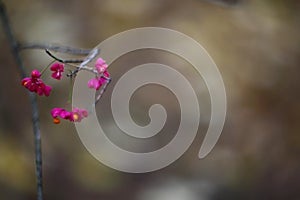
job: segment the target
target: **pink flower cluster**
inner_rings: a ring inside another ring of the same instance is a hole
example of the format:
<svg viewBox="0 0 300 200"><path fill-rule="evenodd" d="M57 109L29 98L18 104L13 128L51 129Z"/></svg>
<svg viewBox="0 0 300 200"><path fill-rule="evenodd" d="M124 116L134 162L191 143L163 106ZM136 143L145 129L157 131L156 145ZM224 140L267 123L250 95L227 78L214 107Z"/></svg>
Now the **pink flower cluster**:
<svg viewBox="0 0 300 200"><path fill-rule="evenodd" d="M93 88L97 90L99 90L103 84L107 83L110 77L110 75L107 70L108 65L106 63L102 58L97 59L95 67L95 68L100 75L98 75L94 78L88 81L88 86L89 88Z"/></svg>
<svg viewBox="0 0 300 200"><path fill-rule="evenodd" d="M52 87L45 84L40 77L41 77L42 74L37 70L36 69L31 72L31 77L27 77L22 80L22 85L26 88L31 92L34 92L41 96L44 94L45 96L49 96L52 89ZM64 65L59 63L54 63L50 68L52 72L53 70L52 77L59 80L60 80L62 76L62 72L64 71Z"/></svg>
<svg viewBox="0 0 300 200"><path fill-rule="evenodd" d="M87 117L88 115L88 114L87 110L83 109L75 108L71 111L68 111L62 108L54 108L51 110L51 114L53 118L53 122L57 124L61 122L60 121L58 117L68 120L72 122L80 122L82 119Z"/></svg>
<svg viewBox="0 0 300 200"><path fill-rule="evenodd" d="M31 92L34 92L41 96L44 95L49 96L53 87L47 85L42 81L41 77L42 73L35 69L31 73L31 77L27 77L22 80L22 85L26 88ZM75 108L71 111L67 111L66 109L62 108L54 108L50 111L53 118L53 122L56 124L61 123L59 118L68 120L72 122L80 122L84 118L88 116L87 110L83 109ZM99 90L103 84L107 83L110 79L110 75L107 71L108 66L102 58L98 58L95 64L95 69L93 69L93 72L96 73L96 77L88 81L88 87L93 89ZM51 77L58 80L61 80L65 65L61 63L55 63L50 66L50 70L52 71Z"/></svg>
<svg viewBox="0 0 300 200"><path fill-rule="evenodd" d="M41 75L41 73L37 70L33 70L31 73L31 77L27 77L22 80L22 85L29 90L29 91L34 92L41 96L43 95L48 96L49 96L52 89L52 87L47 85L40 79Z"/></svg>

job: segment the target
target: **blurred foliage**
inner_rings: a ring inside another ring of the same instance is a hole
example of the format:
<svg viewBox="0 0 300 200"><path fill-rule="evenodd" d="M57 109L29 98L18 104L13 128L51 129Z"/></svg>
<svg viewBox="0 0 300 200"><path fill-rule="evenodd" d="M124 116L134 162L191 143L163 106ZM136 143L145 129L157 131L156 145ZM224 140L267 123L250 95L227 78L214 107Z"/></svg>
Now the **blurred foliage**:
<svg viewBox="0 0 300 200"><path fill-rule="evenodd" d="M70 1L64 0L22 0L5 1L13 29L21 42L52 42L84 48L92 48L111 35L136 27L155 26L171 28L187 34L203 45L218 65L226 86L228 101L227 119L222 136L214 150L204 160L197 160L197 152L203 136L199 136L190 149L180 159L170 166L157 172L145 174L128 174L115 171L101 164L88 153L80 141L72 124L68 123L53 126L49 110L55 106L62 106L66 100L68 92L68 81L58 83L53 81L55 92L50 98L39 98L42 134L45 199L127 199L148 200L183 199L187 200L200 199L300 199L299 187L300 183L300 123L300 97L299 93L300 81L299 77L300 71L300 4L298 0L244 0L240 1L176 0L164 0L158 1L136 0L119 1L113 0ZM0 83L0 199L35 199L35 192L33 141L29 105L25 91L20 85L20 79L10 53L9 46L1 27L0 32L0 42L1 48L0 61L2 70ZM22 53L28 71L34 68L42 68L51 60L41 51L27 51ZM120 63L111 68L113 76L118 77L124 69ZM123 61L124 66L129 66L138 59L134 57ZM148 110L139 110L145 107L140 106L134 112L142 117ZM145 101L154 94L155 90L148 97L137 93L136 98ZM199 87L198 95L207 100L207 94L202 94L200 86L194 81L195 87ZM184 68L189 66L171 58L167 61L179 64ZM209 119L208 111L204 111L204 119ZM204 131L208 124L204 123L199 128ZM145 56L139 56L140 60L145 61ZM209 107L209 103L203 103L204 107Z"/></svg>

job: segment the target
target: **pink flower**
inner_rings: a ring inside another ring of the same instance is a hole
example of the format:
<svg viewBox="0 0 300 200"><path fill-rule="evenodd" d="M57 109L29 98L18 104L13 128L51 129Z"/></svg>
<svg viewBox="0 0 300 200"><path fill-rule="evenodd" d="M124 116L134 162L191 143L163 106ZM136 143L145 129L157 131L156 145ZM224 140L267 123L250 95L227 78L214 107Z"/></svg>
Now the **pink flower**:
<svg viewBox="0 0 300 200"><path fill-rule="evenodd" d="M60 80L62 76L62 72L64 72L64 64L56 63L54 63L50 68L51 72L52 70L53 72L51 76L55 79Z"/></svg>
<svg viewBox="0 0 300 200"><path fill-rule="evenodd" d="M62 108L54 108L51 110L51 114L53 118L57 118L58 116L62 118L64 118L68 115L66 110Z"/></svg>
<svg viewBox="0 0 300 200"><path fill-rule="evenodd" d="M95 67L98 72L98 73L102 73L106 71L108 66L105 61L106 60L101 59L103 58L98 58L96 62Z"/></svg>
<svg viewBox="0 0 300 200"><path fill-rule="evenodd" d="M75 108L72 110L72 114L71 121L78 122L80 122L82 119L87 117L88 115L88 114L87 110L83 109Z"/></svg>
<svg viewBox="0 0 300 200"><path fill-rule="evenodd" d="M95 78L91 79L88 81L88 87L91 88L95 88L97 90L100 88L102 84L101 85L98 79L98 77Z"/></svg>
<svg viewBox="0 0 300 200"><path fill-rule="evenodd" d="M90 80L89 79L88 86L89 88L93 88L97 90L99 90L99 89L103 84L108 82L108 80L106 79L110 78L110 74L106 71L104 71L102 76L98 77L98 76Z"/></svg>
<svg viewBox="0 0 300 200"><path fill-rule="evenodd" d="M69 112L62 108L54 108L51 110L51 114L53 118L53 121L55 124L59 124L60 123L60 119L57 117L59 117L63 119L70 119L71 115L71 112Z"/></svg>
<svg viewBox="0 0 300 200"><path fill-rule="evenodd" d="M40 78L41 74L38 70L33 70L31 73L31 77L34 78Z"/></svg>
<svg viewBox="0 0 300 200"><path fill-rule="evenodd" d="M59 117L63 119L71 119L72 113L73 112L70 112L62 108L54 108L53 110L52 108L51 114L53 118L55 118Z"/></svg>
<svg viewBox="0 0 300 200"><path fill-rule="evenodd" d="M45 96L49 96L52 89L51 86L46 85L40 78L41 74L38 70L33 70L31 73L31 77L27 77L22 80L22 85L29 90L29 91L34 92L41 96L44 94Z"/></svg>
<svg viewBox="0 0 300 200"><path fill-rule="evenodd" d="M54 108L51 110L51 114L54 120L52 121L56 124L60 123L60 120L57 118L59 117L63 119L65 119L74 122L80 122L82 119L87 117L88 115L88 114L87 110L83 109L75 108L70 112L62 108Z"/></svg>

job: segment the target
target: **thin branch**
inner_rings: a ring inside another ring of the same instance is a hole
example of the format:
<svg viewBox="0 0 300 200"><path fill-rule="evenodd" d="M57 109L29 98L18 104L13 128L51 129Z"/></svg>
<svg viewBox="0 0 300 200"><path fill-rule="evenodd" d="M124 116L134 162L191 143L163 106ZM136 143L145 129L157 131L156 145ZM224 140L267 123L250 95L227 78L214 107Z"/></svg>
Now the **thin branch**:
<svg viewBox="0 0 300 200"><path fill-rule="evenodd" d="M81 66L81 70L83 70L88 71L93 73L97 76L99 76L99 74L97 70L87 66L83 66L82 68ZM77 69L79 69L79 66L67 63L67 65L73 67ZM75 71L71 71L68 75L67 73L67 77L71 77L75 75L74 74L73 72Z"/></svg>
<svg viewBox="0 0 300 200"><path fill-rule="evenodd" d="M46 49L56 52L72 54L77 55L88 55L91 51L92 50L76 48L65 46L60 45L56 44L51 44L33 43L27 43L25 44L18 44L18 50L35 49L41 49L45 50Z"/></svg>
<svg viewBox="0 0 300 200"><path fill-rule="evenodd" d="M84 70L89 71L95 74L96 75L98 75L98 71L97 70L87 66L83 66L80 68L80 66L73 65L70 63L81 63L84 61L82 60L64 60L55 56L49 51L47 49L45 50L48 55L57 61L62 63L66 63L69 67L70 66L74 67L79 70L80 69ZM69 74L66 75L69 77L73 76L73 71Z"/></svg>
<svg viewBox="0 0 300 200"><path fill-rule="evenodd" d="M29 92L28 91L31 104L32 116L33 131L34 135L35 151L36 174L37 184L37 200L42 200L43 198L43 189L42 168L42 161L41 142L41 138L39 124L39 116L37 103L35 94ZM19 55L18 45L14 36L11 29L7 13L4 5L2 1L0 0L0 15L5 33L7 37L9 43L11 47L11 50L17 65L19 69L19 73L23 79L26 75L26 71L23 65L20 54Z"/></svg>
<svg viewBox="0 0 300 200"><path fill-rule="evenodd" d="M100 49L96 48L92 50L91 50L87 57L86 58L79 66L79 67L70 74L68 75L71 76L72 76L76 74L82 69L90 62L100 53Z"/></svg>
<svg viewBox="0 0 300 200"><path fill-rule="evenodd" d="M15 59L16 63L18 67L22 78L23 78L26 76L26 72L24 67L23 66L17 47L18 45L13 35L11 30L9 21L4 4L1 0L0 1L0 9L1 19L3 24L3 28L8 40L11 47L12 53Z"/></svg>
<svg viewBox="0 0 300 200"><path fill-rule="evenodd" d="M104 85L96 99L95 104L96 105L99 101L103 95L111 81L111 78L105 77L107 81L108 82Z"/></svg>
<svg viewBox="0 0 300 200"><path fill-rule="evenodd" d="M98 72L97 71L91 68L86 66L86 64L88 64L90 62L99 54L100 50L101 49L96 48L92 50L91 50L88 56L83 60L77 60L69 59L65 60L57 57L52 54L48 49L45 49L46 52L49 56L62 63L80 63L80 65L79 66L71 65L69 66L73 66L76 67L76 70L72 71L71 73L66 76L71 77L75 75L81 70L85 70L90 71L96 74L97 76Z"/></svg>
<svg viewBox="0 0 300 200"><path fill-rule="evenodd" d="M99 74L97 70L94 69L87 66L85 65L88 63L93 59L99 54L99 49L96 48L95 50L94 48L84 61L80 60L64 60L59 58L55 56L47 49L45 50L48 55L58 61L62 63L82 63L78 66L69 64L69 66L72 66L78 68L66 76L71 77L75 74L81 70L85 70L89 71L93 73L97 76L102 75L100 76L107 80L107 83L104 85L96 99L95 104L94 102L95 106L99 101L105 91L107 87L111 81L111 78L104 76L102 72L102 74Z"/></svg>
<svg viewBox="0 0 300 200"><path fill-rule="evenodd" d="M55 56L47 49L45 50L48 55L58 61L62 63L81 63L85 60L72 59L64 60L59 58Z"/></svg>

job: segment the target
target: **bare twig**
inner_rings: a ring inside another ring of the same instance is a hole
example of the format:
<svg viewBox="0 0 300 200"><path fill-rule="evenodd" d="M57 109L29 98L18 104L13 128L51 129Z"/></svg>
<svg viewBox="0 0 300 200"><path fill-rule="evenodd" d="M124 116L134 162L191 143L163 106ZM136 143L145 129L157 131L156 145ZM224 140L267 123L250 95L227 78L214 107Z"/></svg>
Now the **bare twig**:
<svg viewBox="0 0 300 200"><path fill-rule="evenodd" d="M58 62L65 63L69 66L70 66L74 67L79 70L79 67L80 69L84 70L89 71L95 74L96 75L98 75L98 71L96 69L86 66L82 66L82 67L75 65L70 64L73 63L81 63L84 61L82 60L64 60L55 56L49 51L47 49L45 50L48 55L58 61ZM71 73L66 76L70 77L73 76L73 70Z"/></svg>
<svg viewBox="0 0 300 200"><path fill-rule="evenodd" d="M32 116L33 131L34 135L35 151L36 172L37 184L37 200L42 200L43 198L43 192L42 171L42 161L41 142L41 138L39 124L39 116L37 103L35 94L29 92L28 91L31 104ZM23 79L26 75L26 71L23 65L16 40L12 32L9 21L6 11L5 7L2 1L0 0L0 14L2 21L4 30L11 48L11 50L17 65L19 69L19 73Z"/></svg>
<svg viewBox="0 0 300 200"><path fill-rule="evenodd" d="M87 55L92 51L87 49L82 49L65 46L60 45L56 44L50 44L28 43L26 44L19 44L17 45L19 50L32 49L41 49L45 50L46 49L56 52L72 54L77 55Z"/></svg>
<svg viewBox="0 0 300 200"><path fill-rule="evenodd" d="M80 63L80 65L79 66L71 65L69 66L73 66L77 68L66 76L71 77L75 75L81 70L85 70L90 71L96 74L97 76L98 72L97 71L92 68L91 68L85 65L88 64L90 62L99 54L100 50L101 49L96 48L92 50L91 50L87 57L83 60L81 60L75 59L77 60L70 59L66 59L68 60L61 59L55 56L47 49L45 49L46 53L51 57L60 62L65 63Z"/></svg>
<svg viewBox="0 0 300 200"><path fill-rule="evenodd" d="M103 95L111 81L111 78L110 78L103 76L106 78L107 82L106 84L105 82L105 84L98 95L95 102L95 106L97 104Z"/></svg>
<svg viewBox="0 0 300 200"><path fill-rule="evenodd" d="M99 74L97 70L93 68L86 66L82 66L81 69L82 70L88 71L93 73L97 76L98 76L102 74ZM66 65L73 67L77 69L79 69L79 66L67 63L69 64ZM67 73L67 77L71 77L75 75L72 70L68 75Z"/></svg>
<svg viewBox="0 0 300 200"><path fill-rule="evenodd" d="M55 56L47 49L45 50L48 55L58 61L62 63L81 63L85 60L74 59L72 59L64 60L59 58Z"/></svg>
<svg viewBox="0 0 300 200"><path fill-rule="evenodd" d="M72 72L67 76L72 76L76 74L82 69L84 68L84 66L90 62L100 53L100 49L96 48L90 51L90 52L84 61L80 64L78 68Z"/></svg>

